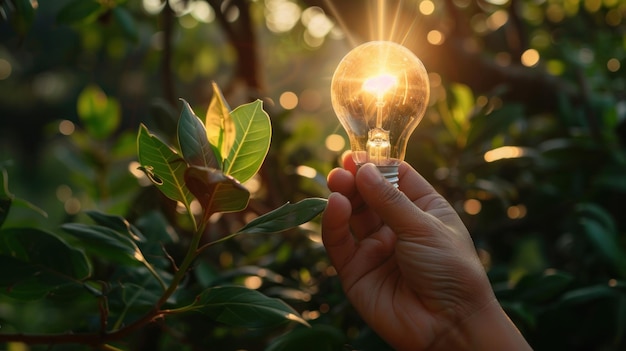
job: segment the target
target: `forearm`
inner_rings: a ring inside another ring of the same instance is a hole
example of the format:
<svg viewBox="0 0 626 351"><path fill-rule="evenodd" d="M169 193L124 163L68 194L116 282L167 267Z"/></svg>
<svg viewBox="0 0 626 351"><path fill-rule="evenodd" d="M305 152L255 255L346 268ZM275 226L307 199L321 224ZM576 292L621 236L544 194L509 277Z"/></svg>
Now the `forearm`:
<svg viewBox="0 0 626 351"><path fill-rule="evenodd" d="M429 350L435 351L462 350L499 351L503 350L512 351L521 351L532 350L527 342L514 324L508 317L495 298L491 303L453 327L434 344Z"/></svg>

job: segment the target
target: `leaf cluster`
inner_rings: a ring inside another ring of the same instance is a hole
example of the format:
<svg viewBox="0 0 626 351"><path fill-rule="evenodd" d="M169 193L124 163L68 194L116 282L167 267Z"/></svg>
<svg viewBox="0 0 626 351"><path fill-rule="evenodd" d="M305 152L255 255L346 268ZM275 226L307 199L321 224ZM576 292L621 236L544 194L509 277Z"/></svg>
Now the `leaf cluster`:
<svg viewBox="0 0 626 351"><path fill-rule="evenodd" d="M218 324L239 328L269 329L283 327L294 321L310 328L309 323L292 307L282 300L238 284L204 283L201 288L188 285L189 275L201 253L214 245L243 234L268 234L286 231L314 219L325 208L325 199L309 198L294 204L289 203L256 218L240 229L217 240L202 242L212 214L243 211L247 206L251 194L242 184L257 173L269 149L271 131L269 117L258 101L230 110L218 87L214 85L215 93L203 122L197 117L188 103L184 99L177 130L177 145L169 145L151 133L145 125L141 125L137 137L137 149L140 166L155 187L167 197L181 204L193 226L193 232L183 257L178 261L168 253L166 247L174 242L176 236L163 230L170 226L162 215L152 212L132 223L123 217L92 210L85 212L91 222L69 222L61 226L61 234L26 225L11 225L7 220L11 208L20 203L37 212L43 212L25 201L19 200L9 192L7 172L2 168L2 189L0 197L0 264L6 272L0 280L0 296L25 303L55 299L61 301L72 298L87 306L82 311L85 322L73 323L65 321L71 333L54 333L55 325L46 330L31 330L21 327L19 316L8 317L0 341L33 344L83 344L104 349L124 348L128 338L156 320L169 319L200 312ZM322 328L293 334L308 338L313 334L328 332ZM89 121L94 124L106 117L107 113L95 113ZM87 109L98 101L78 103ZM199 204L201 211L194 212L194 202ZM276 344L288 342L283 336Z"/></svg>

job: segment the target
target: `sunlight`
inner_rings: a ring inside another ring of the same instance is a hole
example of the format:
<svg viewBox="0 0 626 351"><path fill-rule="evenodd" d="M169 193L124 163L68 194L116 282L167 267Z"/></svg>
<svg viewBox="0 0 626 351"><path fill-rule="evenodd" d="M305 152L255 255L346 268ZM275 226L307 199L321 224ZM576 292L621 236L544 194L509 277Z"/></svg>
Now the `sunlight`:
<svg viewBox="0 0 626 351"><path fill-rule="evenodd" d="M344 149L345 145L346 144L344 139L341 135L337 134L331 134L326 137L325 141L325 145L327 149L331 151L338 152Z"/></svg>
<svg viewBox="0 0 626 351"><path fill-rule="evenodd" d="M486 152L484 155L484 160L487 162L492 162L503 159L513 158L517 158L526 155L526 151L522 147L508 146L504 146Z"/></svg>
<svg viewBox="0 0 626 351"><path fill-rule="evenodd" d="M261 286L263 282L261 278L257 276L249 276L244 279L244 287L245 285L248 289L252 289L255 290L261 287Z"/></svg>
<svg viewBox="0 0 626 351"><path fill-rule="evenodd" d="M442 32L438 30L432 30L428 32L427 36L427 40L430 44L435 45L440 45L444 43L445 38Z"/></svg>
<svg viewBox="0 0 626 351"><path fill-rule="evenodd" d="M524 51L521 57L521 62L524 66L531 67L537 65L540 59L540 55L538 51L534 49L529 49L525 51Z"/></svg>
<svg viewBox="0 0 626 351"><path fill-rule="evenodd" d="M363 90L369 92L378 96L382 96L393 87L397 85L397 79L395 76L388 74L382 74L377 76L370 78L364 81L362 86Z"/></svg>
<svg viewBox="0 0 626 351"><path fill-rule="evenodd" d="M384 40L391 41L404 45L406 41L411 39L411 35L415 34L416 25L423 25L422 19L426 16L432 15L436 9L436 2L429 0L413 0L397 2L394 8L389 2L382 0L374 0L368 1L368 16L364 19L365 23L363 25L371 29L368 38L358 38L349 35L350 31L346 30L346 25L342 19L342 15L337 9L331 0L325 0L326 5L337 22L335 28L339 27L347 36L348 41L351 47L356 47L364 41ZM414 12L416 16L412 16L410 21L402 21L401 19L407 10ZM434 38L436 42L440 43L444 38L441 32L439 38Z"/></svg>
<svg viewBox="0 0 626 351"><path fill-rule="evenodd" d="M435 5L432 1L428 0L424 0L419 4L419 8L420 12L424 15L430 15L434 13L435 9Z"/></svg>
<svg viewBox="0 0 626 351"><path fill-rule="evenodd" d="M482 205L480 201L476 199L467 199L463 204L463 209L467 214L472 215L476 215L481 212L482 206Z"/></svg>
<svg viewBox="0 0 626 351"><path fill-rule="evenodd" d="M308 166L302 165L301 165L296 168L296 174L300 175L300 176L312 179L316 177L317 175L317 171L313 168Z"/></svg>
<svg viewBox="0 0 626 351"><path fill-rule="evenodd" d="M75 127L74 123L68 120L63 120L59 122L58 129L61 134L68 136L74 133L75 129Z"/></svg>
<svg viewBox="0 0 626 351"><path fill-rule="evenodd" d="M301 14L301 10L299 6L293 2L284 0L273 0L265 2L265 15L266 25L269 30L275 33L284 33L289 31L297 24L300 19Z"/></svg>
<svg viewBox="0 0 626 351"><path fill-rule="evenodd" d="M607 69L612 72L615 72L619 70L621 65L619 60L616 58L612 58L608 60L607 65Z"/></svg>
<svg viewBox="0 0 626 351"><path fill-rule="evenodd" d="M281 107L287 110L291 110L297 107L298 103L298 97L295 93L290 91L286 91L281 94L279 98L279 103Z"/></svg>

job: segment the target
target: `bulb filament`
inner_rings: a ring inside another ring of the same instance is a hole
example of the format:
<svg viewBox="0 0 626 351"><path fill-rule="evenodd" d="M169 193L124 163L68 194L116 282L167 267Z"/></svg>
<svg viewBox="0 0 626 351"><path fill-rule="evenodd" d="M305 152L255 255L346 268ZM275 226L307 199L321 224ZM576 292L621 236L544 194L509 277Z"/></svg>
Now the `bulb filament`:
<svg viewBox="0 0 626 351"><path fill-rule="evenodd" d="M390 157L391 147L389 136L389 132L381 128L375 128L368 131L368 141L366 145L367 157L367 161L375 164L376 165L382 165L386 164Z"/></svg>

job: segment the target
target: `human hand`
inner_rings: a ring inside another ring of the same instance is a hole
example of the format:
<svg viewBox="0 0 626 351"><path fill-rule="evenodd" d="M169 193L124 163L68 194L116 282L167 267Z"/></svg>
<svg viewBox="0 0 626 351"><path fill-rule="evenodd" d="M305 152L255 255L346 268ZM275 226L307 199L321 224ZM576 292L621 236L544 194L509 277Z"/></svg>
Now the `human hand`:
<svg viewBox="0 0 626 351"><path fill-rule="evenodd" d="M507 332L515 332L520 339L516 345L527 345L501 309L497 302L468 232L458 215L445 199L436 192L431 185L406 163L399 166L399 190L384 179L373 164L365 164L358 171L350 156L344 159L344 169L335 169L328 175L328 185L332 192L322 219L324 245L338 273L347 296L368 325L397 350L456 349L495 349L483 344L478 332L472 321L483 318L489 318L488 322L508 323Z"/></svg>

